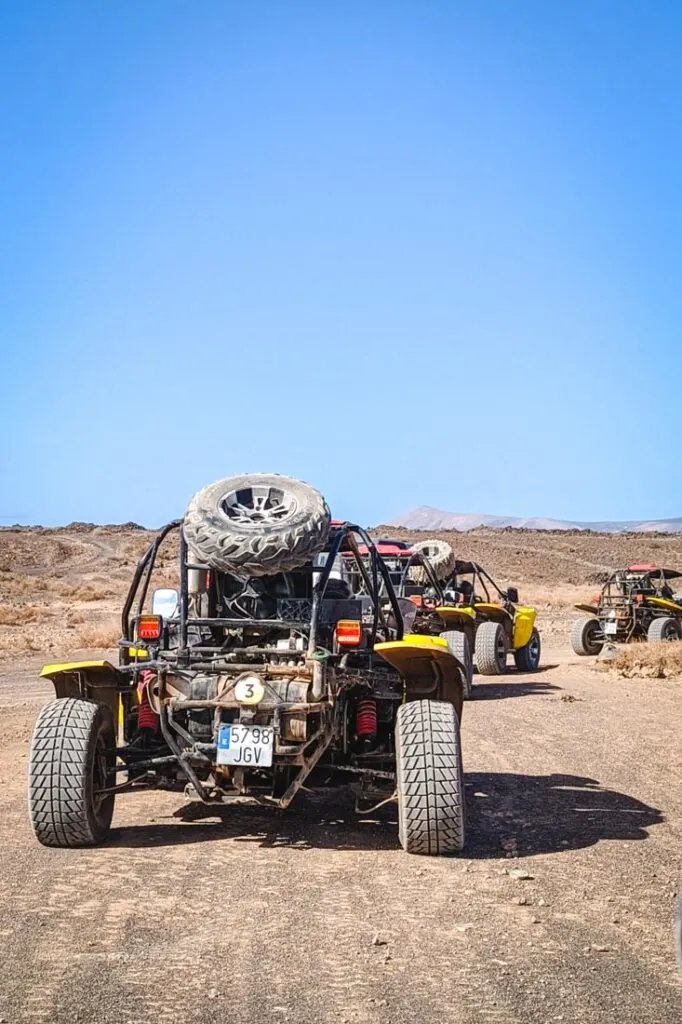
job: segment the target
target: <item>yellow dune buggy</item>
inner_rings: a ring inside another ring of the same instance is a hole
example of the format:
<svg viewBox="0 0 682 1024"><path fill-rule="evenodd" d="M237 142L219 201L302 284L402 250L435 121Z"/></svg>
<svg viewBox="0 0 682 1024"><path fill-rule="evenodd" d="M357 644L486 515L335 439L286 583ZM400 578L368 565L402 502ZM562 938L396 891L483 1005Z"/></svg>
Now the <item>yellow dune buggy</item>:
<svg viewBox="0 0 682 1024"><path fill-rule="evenodd" d="M606 642L627 643L633 641L673 641L682 639L682 599L673 592L670 582L682 578L682 573L675 569L662 568L649 564L635 564L612 573L600 592L590 603L576 603L575 608L587 613L587 617L575 620L571 632L571 645L575 653L582 656L599 654Z"/></svg>
<svg viewBox="0 0 682 1024"><path fill-rule="evenodd" d="M457 613L464 627L468 618L477 671L483 675L504 674L507 670L508 655L512 653L518 670L525 673L534 672L539 668L541 652L541 640L536 624L536 609L519 605L518 589L512 586L503 591L487 572L478 564L472 561L456 560L452 573L444 585L444 605L451 617Z"/></svg>

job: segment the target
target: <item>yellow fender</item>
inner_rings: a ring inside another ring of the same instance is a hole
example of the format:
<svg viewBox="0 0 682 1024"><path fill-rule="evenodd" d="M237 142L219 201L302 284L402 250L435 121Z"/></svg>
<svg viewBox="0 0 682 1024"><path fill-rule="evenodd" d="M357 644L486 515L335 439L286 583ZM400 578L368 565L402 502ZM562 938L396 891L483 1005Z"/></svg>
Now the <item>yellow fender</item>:
<svg viewBox="0 0 682 1024"><path fill-rule="evenodd" d="M400 641L380 642L374 645L374 651L399 672L412 696L429 696L440 685L441 699L451 700L461 720L463 697L461 672L466 670L452 653L446 640L440 637L416 634L410 634Z"/></svg>
<svg viewBox="0 0 682 1024"><path fill-rule="evenodd" d="M598 612L598 605L594 604L586 603L575 603L574 607L579 610L586 612L591 615L596 616Z"/></svg>
<svg viewBox="0 0 682 1024"><path fill-rule="evenodd" d="M40 673L40 678L48 678L54 681L56 677L66 674L71 674L79 672L97 670L104 670L105 673L112 673L118 675L117 669L109 662L105 660L92 661L87 661L68 663L58 663L45 665Z"/></svg>
<svg viewBox="0 0 682 1024"><path fill-rule="evenodd" d="M524 647L530 640L536 620L536 610L529 607L519 607L516 611L514 621L512 642L515 650Z"/></svg>
<svg viewBox="0 0 682 1024"><path fill-rule="evenodd" d="M678 616L682 615L682 606L673 601L664 598L647 596L644 601L648 604L651 604L669 611L674 615Z"/></svg>
<svg viewBox="0 0 682 1024"><path fill-rule="evenodd" d="M70 697L97 700L109 705L116 721L120 721L122 712L119 691L124 686L129 686L128 682L110 662L105 660L93 660L87 661L49 664L44 666L40 673L40 678L48 678L53 682L56 698Z"/></svg>
<svg viewBox="0 0 682 1024"><path fill-rule="evenodd" d="M475 612L483 615L493 620L503 622L506 620L511 620L511 615L505 608L497 604L486 602L477 602L474 606Z"/></svg>
<svg viewBox="0 0 682 1024"><path fill-rule="evenodd" d="M452 625L455 626L474 621L476 614L474 608L469 606L436 606L435 611L445 622L448 626Z"/></svg>

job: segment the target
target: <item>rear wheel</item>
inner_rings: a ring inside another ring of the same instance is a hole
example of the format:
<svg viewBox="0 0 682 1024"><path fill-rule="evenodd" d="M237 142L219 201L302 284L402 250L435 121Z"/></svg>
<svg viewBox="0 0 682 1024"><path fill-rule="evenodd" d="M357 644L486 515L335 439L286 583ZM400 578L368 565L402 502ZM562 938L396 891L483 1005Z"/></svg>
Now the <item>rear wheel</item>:
<svg viewBox="0 0 682 1024"><path fill-rule="evenodd" d="M679 620L673 617L664 616L653 619L649 626L647 633L647 640L650 642L661 642L676 641L681 639L682 633Z"/></svg>
<svg viewBox="0 0 682 1024"><path fill-rule="evenodd" d="M527 673L537 671L540 663L541 649L541 641L539 631L534 627L530 639L526 645L518 649L514 653L514 658L517 669L521 672Z"/></svg>
<svg viewBox="0 0 682 1024"><path fill-rule="evenodd" d="M604 645L604 639L601 624L597 618L581 618L575 621L571 629L570 642L574 653L581 656L592 656L600 653Z"/></svg>
<svg viewBox="0 0 682 1024"><path fill-rule="evenodd" d="M453 655L462 665L465 671L461 672L463 695L464 699L470 699L472 694L473 670L473 663L468 638L465 633L458 631L448 631L441 634L441 637L446 640Z"/></svg>
<svg viewBox="0 0 682 1024"><path fill-rule="evenodd" d="M115 765L115 730L112 712L107 705L73 698L59 698L42 708L37 719L31 746L29 764L29 815L34 834L41 844L52 847L79 847L95 845L104 841L110 829L114 806L114 794L99 795L110 783L110 773Z"/></svg>
<svg viewBox="0 0 682 1024"><path fill-rule="evenodd" d="M476 664L478 672L483 675L495 675L507 673L508 642L506 633L501 623L488 621L481 623L476 632L475 645Z"/></svg>
<svg viewBox="0 0 682 1024"><path fill-rule="evenodd" d="M440 855L460 852L464 845L465 826L464 811L464 793L459 722L455 709L451 704L432 700L410 701L400 706L396 721L396 770L399 805L399 840L406 853Z"/></svg>

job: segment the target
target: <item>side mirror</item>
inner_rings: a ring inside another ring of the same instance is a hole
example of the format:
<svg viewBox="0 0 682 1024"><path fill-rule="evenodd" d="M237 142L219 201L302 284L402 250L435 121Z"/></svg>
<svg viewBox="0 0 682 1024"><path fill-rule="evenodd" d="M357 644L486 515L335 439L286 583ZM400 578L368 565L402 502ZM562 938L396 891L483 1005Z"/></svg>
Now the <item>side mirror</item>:
<svg viewBox="0 0 682 1024"><path fill-rule="evenodd" d="M506 592L507 600L514 604L518 603L519 599L518 589L515 587L508 587Z"/></svg>
<svg viewBox="0 0 682 1024"><path fill-rule="evenodd" d="M162 588L154 591L152 595L151 604L151 614L160 616L165 620L172 618L175 614L178 608L179 602L179 596L176 590L169 588Z"/></svg>

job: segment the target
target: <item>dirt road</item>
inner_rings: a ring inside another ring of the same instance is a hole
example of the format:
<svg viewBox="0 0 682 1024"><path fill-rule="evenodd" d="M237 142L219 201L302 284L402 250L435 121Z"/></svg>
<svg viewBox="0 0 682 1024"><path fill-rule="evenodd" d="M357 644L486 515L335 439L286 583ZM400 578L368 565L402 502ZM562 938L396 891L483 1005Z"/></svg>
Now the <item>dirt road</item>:
<svg viewBox="0 0 682 1024"><path fill-rule="evenodd" d="M466 706L463 726L469 833L467 858L435 860L407 856L398 850L393 808L358 821L348 795L312 801L287 818L250 808L233 808L224 816L185 824L172 817L182 798L166 794L142 794L119 799L111 844L89 851L50 851L37 846L29 832L24 804L27 746L36 710L51 691L35 681L36 659L0 668L0 798L2 829L0 868L0 1017L6 1024L27 1021L127 1024L218 1024L318 1024L415 1024L597 1022L635 1020L640 1024L671 1024L682 1019L682 989L675 972L671 932L675 890L682 881L682 696L678 683L663 681L618 681L592 672L566 652L547 650L544 661L554 666L531 678L510 673L502 684L478 681L474 700Z"/></svg>

